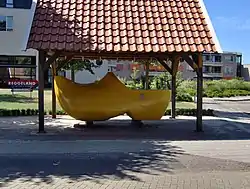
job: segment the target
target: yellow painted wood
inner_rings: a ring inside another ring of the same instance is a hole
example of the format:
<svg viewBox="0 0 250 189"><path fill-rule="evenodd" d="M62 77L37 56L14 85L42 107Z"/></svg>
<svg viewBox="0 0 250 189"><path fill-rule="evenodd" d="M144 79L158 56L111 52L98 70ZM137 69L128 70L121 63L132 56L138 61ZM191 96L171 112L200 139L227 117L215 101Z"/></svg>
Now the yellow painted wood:
<svg viewBox="0 0 250 189"><path fill-rule="evenodd" d="M87 121L107 120L110 118L125 114L129 115L134 120L159 120L164 115L165 111L169 104L171 91L167 90L134 90L127 88L112 72L108 72L105 77L98 81L88 84L79 84L60 76L55 76L55 90L57 98L61 106L65 111L68 114L78 120Z"/></svg>

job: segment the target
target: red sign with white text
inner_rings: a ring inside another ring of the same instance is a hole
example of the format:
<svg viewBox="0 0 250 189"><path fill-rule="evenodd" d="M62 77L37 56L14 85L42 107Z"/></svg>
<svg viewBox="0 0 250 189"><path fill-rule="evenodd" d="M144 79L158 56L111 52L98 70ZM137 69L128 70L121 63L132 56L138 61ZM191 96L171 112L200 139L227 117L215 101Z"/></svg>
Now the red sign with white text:
<svg viewBox="0 0 250 189"><path fill-rule="evenodd" d="M36 80L24 80L10 79L8 82L8 86L12 89L28 89L32 90L38 86L38 81Z"/></svg>

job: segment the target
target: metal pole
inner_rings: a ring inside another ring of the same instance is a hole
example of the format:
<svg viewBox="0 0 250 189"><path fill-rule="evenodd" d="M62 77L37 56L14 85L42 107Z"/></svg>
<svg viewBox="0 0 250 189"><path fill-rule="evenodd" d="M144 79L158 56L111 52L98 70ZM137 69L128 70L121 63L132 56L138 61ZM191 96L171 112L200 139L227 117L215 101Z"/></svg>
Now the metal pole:
<svg viewBox="0 0 250 189"><path fill-rule="evenodd" d="M38 91L39 101L39 109L38 107L39 113L39 128L38 132L41 133L45 133L44 124L44 75L45 57L45 52L43 51L39 51L39 61L38 65L39 79L39 83L38 87L39 87Z"/></svg>
<svg viewBox="0 0 250 189"><path fill-rule="evenodd" d="M202 108L203 88L203 63L202 54L199 54L198 61L197 79L197 115L196 126L196 130L197 132L201 132L203 131L202 120L202 112L203 106Z"/></svg>

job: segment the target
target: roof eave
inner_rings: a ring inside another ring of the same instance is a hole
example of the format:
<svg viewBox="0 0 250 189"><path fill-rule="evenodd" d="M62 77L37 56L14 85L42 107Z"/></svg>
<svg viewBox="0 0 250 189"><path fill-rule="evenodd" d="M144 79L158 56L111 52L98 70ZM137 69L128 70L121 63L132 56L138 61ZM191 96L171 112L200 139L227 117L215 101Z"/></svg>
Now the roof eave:
<svg viewBox="0 0 250 189"><path fill-rule="evenodd" d="M205 5L203 0L200 0L200 5L207 22L208 26L213 38L212 38L215 44L217 51L217 53L223 53L222 49L217 36L211 20Z"/></svg>
<svg viewBox="0 0 250 189"><path fill-rule="evenodd" d="M28 42L30 33L32 26L33 21L36 9L37 4L37 0L32 0L32 3L30 13L30 19L26 28L26 30L24 38L22 45L22 49L20 50L25 51L27 50L27 48Z"/></svg>

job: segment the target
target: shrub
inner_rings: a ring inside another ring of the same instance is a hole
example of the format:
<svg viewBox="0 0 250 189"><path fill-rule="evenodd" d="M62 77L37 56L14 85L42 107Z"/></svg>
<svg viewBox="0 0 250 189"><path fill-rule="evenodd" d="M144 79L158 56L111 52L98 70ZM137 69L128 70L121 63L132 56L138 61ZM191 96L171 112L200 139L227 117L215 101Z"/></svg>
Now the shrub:
<svg viewBox="0 0 250 189"><path fill-rule="evenodd" d="M198 110L194 109L176 109L176 113L177 115L190 116L196 116L196 111ZM205 109L203 110L202 111L202 115L205 116L214 116L213 110L211 109ZM165 115L171 115L171 110L167 109L169 110L166 110Z"/></svg>
<svg viewBox="0 0 250 189"><path fill-rule="evenodd" d="M186 93L184 93L178 92L176 96L176 100L179 101L192 102L193 100L192 96L190 94Z"/></svg>

